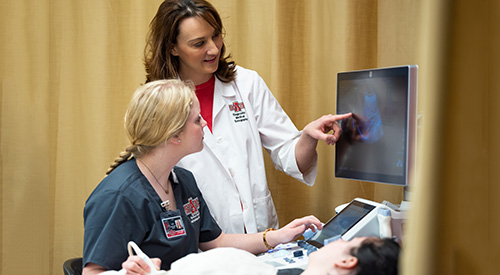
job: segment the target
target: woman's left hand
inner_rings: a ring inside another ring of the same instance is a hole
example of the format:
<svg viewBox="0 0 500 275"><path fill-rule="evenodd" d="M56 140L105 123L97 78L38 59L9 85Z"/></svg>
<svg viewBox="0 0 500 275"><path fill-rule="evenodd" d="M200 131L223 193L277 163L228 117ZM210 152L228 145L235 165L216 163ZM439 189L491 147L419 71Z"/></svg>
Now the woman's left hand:
<svg viewBox="0 0 500 275"><path fill-rule="evenodd" d="M294 220L285 226L276 231L271 231L267 233L266 238L268 242L271 246L275 246L282 243L287 243L295 240L301 235L308 229L316 231L316 229L321 230L323 226L322 222L314 216L310 215L312 216L308 216Z"/></svg>

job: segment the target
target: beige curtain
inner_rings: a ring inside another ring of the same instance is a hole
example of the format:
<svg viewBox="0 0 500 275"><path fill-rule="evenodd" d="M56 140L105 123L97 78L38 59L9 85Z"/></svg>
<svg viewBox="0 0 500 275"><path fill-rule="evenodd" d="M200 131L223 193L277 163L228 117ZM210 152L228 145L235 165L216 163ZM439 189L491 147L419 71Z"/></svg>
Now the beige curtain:
<svg viewBox="0 0 500 275"><path fill-rule="evenodd" d="M335 113L336 73L340 71L409 64L419 64L419 119L417 176L410 197L413 203L403 261L403 274L493 274L499 270L499 213L495 203L499 190L496 174L499 168L499 107L498 62L500 8L496 1L375 0L236 0L211 0L222 15L226 29L226 45L238 64L258 71L299 129L322 114ZM0 5L0 80L0 189L1 205L0 228L0 274L61 274L64 259L81 256L83 239L83 209L86 198L103 177L108 165L127 143L122 127L123 114L132 93L144 80L142 56L146 31L161 0L15 1L1 0ZM268 179L282 225L299 216L314 214L324 221L332 216L334 207L357 197L399 203L403 198L402 187L334 179L334 149L320 143L318 176L315 187L308 187L274 170L267 158Z"/></svg>
<svg viewBox="0 0 500 275"><path fill-rule="evenodd" d="M419 59L421 63L420 87L421 105L425 110L422 146L419 151L420 165L419 179L415 187L413 210L408 226L409 239L405 246L404 265L405 274L498 274L500 269L500 211L496 204L500 190L498 175L500 148L498 142L500 138L500 100L499 71L500 26L497 21L500 15L500 3L496 1L427 1L421 5L420 23Z"/></svg>

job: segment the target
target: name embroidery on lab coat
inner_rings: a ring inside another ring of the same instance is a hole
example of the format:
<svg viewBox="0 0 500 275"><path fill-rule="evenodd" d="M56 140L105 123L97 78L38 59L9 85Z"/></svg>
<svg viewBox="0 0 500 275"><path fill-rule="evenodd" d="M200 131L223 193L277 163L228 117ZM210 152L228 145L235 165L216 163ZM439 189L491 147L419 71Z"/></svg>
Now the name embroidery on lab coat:
<svg viewBox="0 0 500 275"><path fill-rule="evenodd" d="M199 210L200 206L198 198L192 199L191 196L188 200L188 203L184 204L183 207L186 214L190 219L191 221L191 223L193 223L200 219L200 214Z"/></svg>
<svg viewBox="0 0 500 275"><path fill-rule="evenodd" d="M234 121L235 123L247 121L248 119L246 115L244 103L242 102L234 102L230 105L228 105L230 111L231 111L234 118Z"/></svg>

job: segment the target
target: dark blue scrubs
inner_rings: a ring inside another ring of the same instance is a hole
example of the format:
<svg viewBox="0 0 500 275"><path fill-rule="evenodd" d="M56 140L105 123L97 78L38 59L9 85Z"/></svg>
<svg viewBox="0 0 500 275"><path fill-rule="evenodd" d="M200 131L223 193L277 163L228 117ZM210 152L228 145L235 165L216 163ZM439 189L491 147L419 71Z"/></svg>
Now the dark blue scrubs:
<svg viewBox="0 0 500 275"><path fill-rule="evenodd" d="M221 230L211 215L191 172L176 166L170 176L177 207L181 215L186 234L182 234L169 239L160 218L161 213L166 211L160 206L161 199L138 167L134 158L119 166L98 185L87 200L84 211L84 242L83 265L90 262L111 270L121 270L121 265L128 257L127 242L134 241L150 258L159 257L162 261L162 270L169 270L172 262L190 253L197 253L199 243L215 240L221 234Z"/></svg>

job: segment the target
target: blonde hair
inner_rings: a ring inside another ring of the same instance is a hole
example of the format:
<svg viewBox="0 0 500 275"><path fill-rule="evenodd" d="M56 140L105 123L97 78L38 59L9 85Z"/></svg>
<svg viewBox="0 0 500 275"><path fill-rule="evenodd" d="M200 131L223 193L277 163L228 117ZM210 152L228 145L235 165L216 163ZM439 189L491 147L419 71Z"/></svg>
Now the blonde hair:
<svg viewBox="0 0 500 275"><path fill-rule="evenodd" d="M180 80L173 79L169 80L157 80L146 84L138 88L135 92L125 114L124 125L130 144L114 161L106 173L107 174L111 173L116 167L130 159L132 155L135 157L140 157L154 149L162 143L179 134L183 129L190 114L193 100L195 96L194 87L191 83L187 83Z"/></svg>

